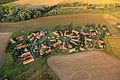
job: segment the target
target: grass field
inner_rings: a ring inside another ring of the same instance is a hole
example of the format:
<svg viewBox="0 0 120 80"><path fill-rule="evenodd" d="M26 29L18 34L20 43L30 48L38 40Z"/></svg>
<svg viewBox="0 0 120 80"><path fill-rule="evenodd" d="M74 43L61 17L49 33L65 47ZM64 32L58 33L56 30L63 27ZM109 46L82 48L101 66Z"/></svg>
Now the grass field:
<svg viewBox="0 0 120 80"><path fill-rule="evenodd" d="M86 3L91 4L89 3L96 4L109 4L114 3L112 4L119 3L120 3L120 0L65 0L60 3L70 3L77 2Z"/></svg>
<svg viewBox="0 0 120 80"><path fill-rule="evenodd" d="M0 69L0 77L2 77L12 80L19 80L17 79L22 80L59 80L56 76L50 69L47 64L47 58L49 57L40 57L38 60L24 66L19 66L16 64L14 62L11 56L13 55L11 53L7 53L6 55L6 59L4 64L3 65Z"/></svg>
<svg viewBox="0 0 120 80"><path fill-rule="evenodd" d="M120 60L120 35L114 35L112 36L107 36L105 39L106 45L107 43L106 47L106 51L110 54L114 56Z"/></svg>
<svg viewBox="0 0 120 80"><path fill-rule="evenodd" d="M89 14L84 14L80 15L71 15L61 16L57 16L45 17L32 20L25 21L21 22L11 23L0 23L0 32L9 31L14 31L25 30L29 31L27 30L36 30L41 28L44 29L51 29L58 25L67 25L71 23L75 26L78 26L88 24L93 24L91 23L96 24L108 24L104 19L103 17L99 15Z"/></svg>

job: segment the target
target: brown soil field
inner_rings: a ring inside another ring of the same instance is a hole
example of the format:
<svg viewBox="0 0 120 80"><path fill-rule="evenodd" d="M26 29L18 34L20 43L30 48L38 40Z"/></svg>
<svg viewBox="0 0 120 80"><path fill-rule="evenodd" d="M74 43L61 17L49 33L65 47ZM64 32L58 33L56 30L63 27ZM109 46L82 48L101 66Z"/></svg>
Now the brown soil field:
<svg viewBox="0 0 120 80"><path fill-rule="evenodd" d="M108 14L104 14L103 16L104 18L107 22L108 23L110 24L110 27L107 28L110 30L111 34L116 34L117 32L113 26L111 25L115 25L118 21L118 19L117 18L113 16Z"/></svg>
<svg viewBox="0 0 120 80"><path fill-rule="evenodd" d="M103 16L92 14L82 14L80 15L68 15L54 16L44 17L36 19L29 20L27 21L12 23L0 23L0 31L12 31L27 30L27 31L30 30L28 31L32 30L41 29L39 28L45 29L49 29L53 28L58 25L67 25L71 23L75 26L79 26L87 24L106 24L106 25L108 24L103 17Z"/></svg>
<svg viewBox="0 0 120 80"><path fill-rule="evenodd" d="M0 68L4 62L5 58L5 51L8 40L12 33L0 33Z"/></svg>
<svg viewBox="0 0 120 80"><path fill-rule="evenodd" d="M112 57L106 53L105 52L97 51L90 51L88 52L84 52L73 54L68 55L54 56L49 58L47 62L50 67L60 79L61 80L120 80L120 62L116 60Z"/></svg>

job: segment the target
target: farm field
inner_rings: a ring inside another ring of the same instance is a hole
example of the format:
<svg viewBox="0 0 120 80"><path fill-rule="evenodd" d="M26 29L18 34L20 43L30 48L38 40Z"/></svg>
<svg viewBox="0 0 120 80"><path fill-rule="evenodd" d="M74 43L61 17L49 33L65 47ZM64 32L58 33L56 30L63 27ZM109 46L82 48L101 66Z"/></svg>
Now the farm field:
<svg viewBox="0 0 120 80"><path fill-rule="evenodd" d="M11 33L0 33L0 47L1 45L0 50L0 67L1 67L5 59L5 51L7 44L8 41L10 36L11 36Z"/></svg>
<svg viewBox="0 0 120 80"><path fill-rule="evenodd" d="M12 3L15 3L23 5L27 5L28 4L33 6L34 4L34 6L41 5L52 6L56 5L62 1L64 0L33 0L35 1L31 0L19 0L15 2Z"/></svg>
<svg viewBox="0 0 120 80"><path fill-rule="evenodd" d="M48 64L51 68L61 80L79 80L77 79L84 80L120 80L120 75L119 77L120 69L119 70L120 65L119 62L104 52L98 51L90 51L92 52L88 51L90 52L84 52L76 54L67 55L61 56L54 56L49 58L48 60Z"/></svg>
<svg viewBox="0 0 120 80"><path fill-rule="evenodd" d="M120 59L120 35L115 35L111 36L107 36L105 39L107 45L106 48L107 52L112 55L119 59Z"/></svg>
<svg viewBox="0 0 120 80"><path fill-rule="evenodd" d="M75 26L78 26L88 24L104 24L108 25L107 21L105 21L105 20L102 16L93 14L84 14L80 15L73 15L57 16L53 16L40 18L32 20L25 21L21 22L11 23L0 23L0 32L9 31L16 31L23 30L27 31L41 29L41 28L44 29L51 29L58 25L67 25L71 23Z"/></svg>
<svg viewBox="0 0 120 80"><path fill-rule="evenodd" d="M96 4L107 4L116 3L120 3L120 1L118 0L65 0L60 3L70 3L77 2L86 3L91 4L89 3Z"/></svg>

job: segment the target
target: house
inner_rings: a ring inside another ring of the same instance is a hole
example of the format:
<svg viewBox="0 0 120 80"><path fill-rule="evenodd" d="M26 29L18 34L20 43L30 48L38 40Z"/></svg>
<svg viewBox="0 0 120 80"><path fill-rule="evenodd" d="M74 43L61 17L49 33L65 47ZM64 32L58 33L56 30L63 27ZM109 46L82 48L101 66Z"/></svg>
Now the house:
<svg viewBox="0 0 120 80"><path fill-rule="evenodd" d="M33 36L34 37L30 38L30 41L34 40L35 37Z"/></svg>
<svg viewBox="0 0 120 80"><path fill-rule="evenodd" d="M63 42L63 43L60 47L60 49L67 49L65 46L65 42Z"/></svg>
<svg viewBox="0 0 120 80"><path fill-rule="evenodd" d="M98 41L100 49L101 48L105 47L102 45L103 41L99 40Z"/></svg>
<svg viewBox="0 0 120 80"><path fill-rule="evenodd" d="M27 44L23 45L17 46L17 49L21 49L27 46L29 46L29 44Z"/></svg>
<svg viewBox="0 0 120 80"><path fill-rule="evenodd" d="M85 35L89 34L82 31L81 34Z"/></svg>
<svg viewBox="0 0 120 80"><path fill-rule="evenodd" d="M24 65L29 63L35 60L34 59L32 56L27 60L23 61L23 63Z"/></svg>
<svg viewBox="0 0 120 80"><path fill-rule="evenodd" d="M90 35L96 35L96 32L90 32Z"/></svg>
<svg viewBox="0 0 120 80"><path fill-rule="evenodd" d="M40 31L40 37L44 35L44 32L42 31Z"/></svg>
<svg viewBox="0 0 120 80"><path fill-rule="evenodd" d="M16 37L16 39L19 39L24 38L24 35Z"/></svg>
<svg viewBox="0 0 120 80"><path fill-rule="evenodd" d="M13 44L17 42L12 39L14 38L12 38L10 40L12 43Z"/></svg>
<svg viewBox="0 0 120 80"><path fill-rule="evenodd" d="M58 31L54 31L53 34L58 36L60 35L56 32Z"/></svg>
<svg viewBox="0 0 120 80"><path fill-rule="evenodd" d="M56 41L56 39L52 39L50 40L51 42Z"/></svg>
<svg viewBox="0 0 120 80"><path fill-rule="evenodd" d="M70 48L69 53L76 51L76 49L74 48L72 49L71 50Z"/></svg>
<svg viewBox="0 0 120 80"><path fill-rule="evenodd" d="M44 55L46 53L42 50L40 50L40 55Z"/></svg>
<svg viewBox="0 0 120 80"><path fill-rule="evenodd" d="M80 48L81 51L85 51L85 48L81 47Z"/></svg>
<svg viewBox="0 0 120 80"><path fill-rule="evenodd" d="M68 47L71 48L72 48L72 45L69 44Z"/></svg>
<svg viewBox="0 0 120 80"><path fill-rule="evenodd" d="M71 40L76 42L80 40L75 39L71 39Z"/></svg>
<svg viewBox="0 0 120 80"><path fill-rule="evenodd" d="M80 33L79 32L73 29L72 32L74 32L76 34Z"/></svg>
<svg viewBox="0 0 120 80"><path fill-rule="evenodd" d="M53 47L55 47L62 42L59 40L57 42L53 44Z"/></svg>
<svg viewBox="0 0 120 80"><path fill-rule="evenodd" d="M49 47L44 44L42 44L43 49L44 48L48 48Z"/></svg>
<svg viewBox="0 0 120 80"><path fill-rule="evenodd" d="M60 35L63 36L62 30L61 32L60 30Z"/></svg>
<svg viewBox="0 0 120 80"><path fill-rule="evenodd" d="M71 40L70 41L70 42L76 45L78 45L78 44Z"/></svg>
<svg viewBox="0 0 120 80"><path fill-rule="evenodd" d="M51 52L52 51L50 47L46 52L47 54Z"/></svg>
<svg viewBox="0 0 120 80"><path fill-rule="evenodd" d="M67 32L69 32L69 30L65 30L64 36L67 36Z"/></svg>
<svg viewBox="0 0 120 80"><path fill-rule="evenodd" d="M23 53L20 57L23 57L27 55L31 55L30 52L25 52L27 53Z"/></svg>
<svg viewBox="0 0 120 80"><path fill-rule="evenodd" d="M30 38L31 38L33 34L32 34L27 37Z"/></svg>
<svg viewBox="0 0 120 80"><path fill-rule="evenodd" d="M120 25L118 25L117 28L120 28Z"/></svg>

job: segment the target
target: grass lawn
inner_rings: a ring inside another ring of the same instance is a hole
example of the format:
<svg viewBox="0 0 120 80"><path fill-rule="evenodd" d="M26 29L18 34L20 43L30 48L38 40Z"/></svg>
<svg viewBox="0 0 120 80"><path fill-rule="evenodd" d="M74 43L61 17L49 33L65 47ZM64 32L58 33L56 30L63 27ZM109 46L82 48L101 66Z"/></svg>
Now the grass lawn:
<svg viewBox="0 0 120 80"><path fill-rule="evenodd" d="M83 14L79 15L67 15L61 16L63 15L59 16L53 16L40 18L26 21L13 23L0 23L0 30L1 32L8 31L15 31L24 30L28 31L40 29L40 28L45 29L51 29L58 25L67 25L71 23L75 26L79 26L87 24L106 24L106 25L108 24L104 19L102 16L93 14Z"/></svg>
<svg viewBox="0 0 120 80"><path fill-rule="evenodd" d="M0 77L4 77L12 80L19 80L17 79L22 80L58 80L58 79L55 74L51 71L47 64L47 58L49 57L40 57L38 60L28 64L24 66L23 64L23 66L19 66L13 62L11 55L11 53L7 53L6 55L6 59L4 64L0 69Z"/></svg>

